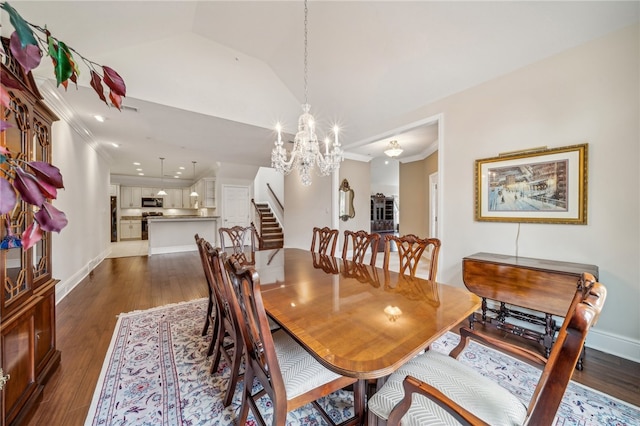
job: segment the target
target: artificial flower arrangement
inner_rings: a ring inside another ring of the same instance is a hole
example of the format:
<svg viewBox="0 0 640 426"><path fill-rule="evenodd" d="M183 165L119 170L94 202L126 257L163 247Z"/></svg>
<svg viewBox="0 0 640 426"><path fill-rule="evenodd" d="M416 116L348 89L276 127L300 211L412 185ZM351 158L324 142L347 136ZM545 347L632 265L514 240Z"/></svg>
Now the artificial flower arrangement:
<svg viewBox="0 0 640 426"><path fill-rule="evenodd" d="M0 243L0 250L18 247L29 249L42 239L42 231L59 232L68 224L67 216L46 200L57 199L57 190L64 188L62 176L58 168L46 162L21 160L4 146L0 145L0 215L5 215L6 234ZM104 86L108 87L111 104L121 110L122 98L126 96L126 89L124 81L116 71L109 67L101 65L87 59L65 43L52 36L48 30L25 21L15 9L7 2L1 2L0 8L8 14L14 31L9 38L10 53L20 65L26 74L39 65L44 53L51 58L58 87L62 85L66 91L69 81L77 85L77 80L80 73L73 53L80 57L90 71L90 84L101 100L109 105L104 92ZM11 231L10 214L21 199L39 209L34 215L34 220L21 235L16 235ZM23 90L22 84L2 66L0 92L0 104L10 110L10 100L9 89ZM0 119L0 133L13 125ZM0 51L1 56L7 55L6 51Z"/></svg>

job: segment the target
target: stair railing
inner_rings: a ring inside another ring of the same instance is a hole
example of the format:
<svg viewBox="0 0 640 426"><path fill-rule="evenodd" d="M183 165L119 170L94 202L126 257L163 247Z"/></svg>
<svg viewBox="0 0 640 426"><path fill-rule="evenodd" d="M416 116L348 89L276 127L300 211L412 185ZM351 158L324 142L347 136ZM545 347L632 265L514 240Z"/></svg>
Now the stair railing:
<svg viewBox="0 0 640 426"><path fill-rule="evenodd" d="M262 234L261 236L260 232L262 229L262 218L263 214L261 210L260 210L255 202L255 201L252 197L251 202L251 203L254 207L256 215L255 216L258 222L259 227L255 225L254 222L251 222L255 230L257 238L258 238L259 245L259 249L263 249L263 241Z"/></svg>
<svg viewBox="0 0 640 426"><path fill-rule="evenodd" d="M274 198L281 210L282 211L284 212L284 207L273 190L269 183L266 183L266 185L270 192L273 198Z"/></svg>

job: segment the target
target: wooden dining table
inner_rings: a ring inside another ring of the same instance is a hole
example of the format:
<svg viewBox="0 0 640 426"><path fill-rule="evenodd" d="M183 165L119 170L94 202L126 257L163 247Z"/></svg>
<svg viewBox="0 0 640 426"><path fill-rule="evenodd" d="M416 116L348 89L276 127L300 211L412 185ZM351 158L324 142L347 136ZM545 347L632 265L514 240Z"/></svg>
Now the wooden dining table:
<svg viewBox="0 0 640 426"><path fill-rule="evenodd" d="M329 369L343 375L363 379L377 379L390 374L480 307L480 299L464 288L399 274L395 272L294 248L255 252L255 268L260 278L263 302L268 315L290 334L320 362Z"/></svg>

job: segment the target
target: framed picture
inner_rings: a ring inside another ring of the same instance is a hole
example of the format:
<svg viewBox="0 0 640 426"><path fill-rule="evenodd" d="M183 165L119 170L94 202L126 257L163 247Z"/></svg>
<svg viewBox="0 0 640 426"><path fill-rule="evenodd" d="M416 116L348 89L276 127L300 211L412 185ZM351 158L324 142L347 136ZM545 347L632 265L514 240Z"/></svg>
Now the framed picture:
<svg viewBox="0 0 640 426"><path fill-rule="evenodd" d="M509 153L497 157L475 160L475 220L480 221L572 224L587 224L587 144L582 144L552 149L542 149Z"/></svg>

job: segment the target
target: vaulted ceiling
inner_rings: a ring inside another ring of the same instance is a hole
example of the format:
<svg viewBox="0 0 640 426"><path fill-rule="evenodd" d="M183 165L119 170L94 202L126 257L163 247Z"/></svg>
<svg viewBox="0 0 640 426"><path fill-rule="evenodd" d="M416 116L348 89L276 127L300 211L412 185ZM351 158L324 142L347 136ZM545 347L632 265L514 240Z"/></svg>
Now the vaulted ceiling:
<svg viewBox="0 0 640 426"><path fill-rule="evenodd" d="M108 159L113 175L136 175L132 161L140 161L146 176L160 176L159 157L165 157L165 175L186 166L183 176L191 180L191 161L198 161L198 175L242 169L239 165L269 166L275 123L280 121L288 134L294 134L304 97L303 62L303 32L304 4L300 1L10 1L27 21L44 27L87 58L116 69L128 84L124 111L105 106L88 86L88 70L81 65L80 88L56 89L48 59L35 72L45 80L42 87L47 101L58 103L65 117L84 130L85 138ZM544 2L318 1L308 3L308 98L320 130L339 123L343 145L350 156L378 157L390 139L398 139L408 156L421 155L437 136L437 131L403 121L404 116L431 102L505 74L638 21L638 2ZM11 29L7 16L2 12L2 33L7 36ZM92 116L101 114L108 119L100 124Z"/></svg>

